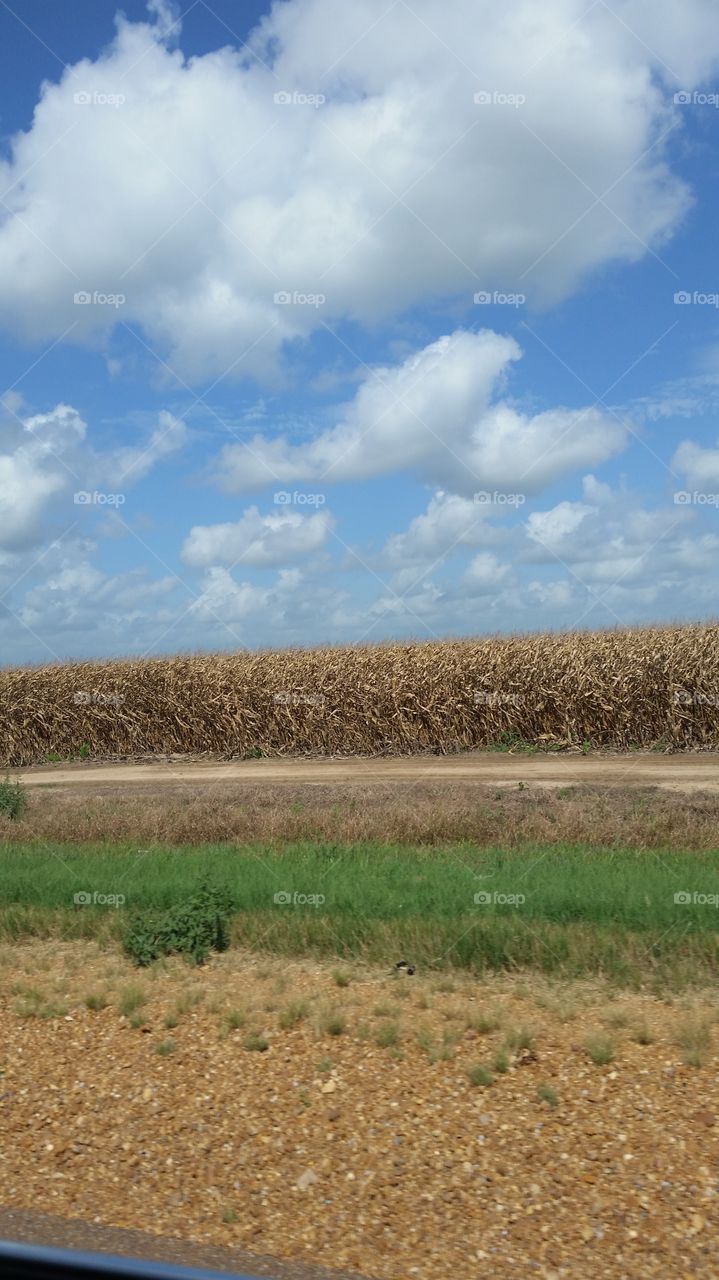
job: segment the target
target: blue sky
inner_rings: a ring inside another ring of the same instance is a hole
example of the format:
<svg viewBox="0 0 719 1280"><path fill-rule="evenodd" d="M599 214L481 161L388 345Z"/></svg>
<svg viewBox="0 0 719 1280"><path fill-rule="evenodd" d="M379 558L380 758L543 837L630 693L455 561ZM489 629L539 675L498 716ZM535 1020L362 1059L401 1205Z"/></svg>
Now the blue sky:
<svg viewBox="0 0 719 1280"><path fill-rule="evenodd" d="M69 8L47 0L0 4L0 662L43 662L57 659L623 625L715 616L719 568L719 277L715 233L719 168L719 13L705 0L595 3L468 0L359 0L349 8L324 0L260 4L79 1Z"/></svg>

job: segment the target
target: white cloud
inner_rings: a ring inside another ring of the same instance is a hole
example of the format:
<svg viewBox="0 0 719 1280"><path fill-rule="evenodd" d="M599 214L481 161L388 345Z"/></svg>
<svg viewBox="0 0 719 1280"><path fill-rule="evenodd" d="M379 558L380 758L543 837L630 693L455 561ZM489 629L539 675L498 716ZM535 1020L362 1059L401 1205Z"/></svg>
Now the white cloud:
<svg viewBox="0 0 719 1280"><path fill-rule="evenodd" d="M391 567L430 562L449 553L459 546L485 545L498 539L497 531L486 523L490 508L485 504L479 504L470 499L438 491L431 499L425 512L414 518L405 532L393 535L388 539L382 551L382 560Z"/></svg>
<svg viewBox="0 0 719 1280"><path fill-rule="evenodd" d="M648 589L655 598L663 591L684 589L693 579L699 579L714 567L719 550L719 536L714 534L692 534L687 530L694 514L684 505L647 510L630 494L613 494L611 501L594 508L582 503L563 501L549 511L530 513L526 523L528 540L525 558L533 562L560 563L568 568L575 581L598 592L617 607L626 608L627 600L637 588Z"/></svg>
<svg viewBox="0 0 719 1280"><path fill-rule="evenodd" d="M117 483L134 483L145 477L157 463L165 459L186 446L189 440L189 432L184 422L167 411L162 410L158 416L158 425L146 443L118 450L108 459L107 472L109 478L114 478Z"/></svg>
<svg viewBox="0 0 719 1280"><path fill-rule="evenodd" d="M705 448L689 440L680 442L672 460L672 467L685 476L688 484L698 490L709 491L715 494L719 492L719 448Z"/></svg>
<svg viewBox="0 0 719 1280"><path fill-rule="evenodd" d="M306 444L292 445L283 437L255 436L249 443L225 446L217 470L217 482L232 492L277 482L362 480L377 475L406 470L458 494L467 495L478 491L534 493L566 472L582 466L595 466L623 448L627 434L616 418L593 408L572 410L559 407L530 417L494 396L508 370L521 353L516 341L488 330L474 333L458 329L405 359L402 364L369 372L337 425Z"/></svg>
<svg viewBox="0 0 719 1280"><path fill-rule="evenodd" d="M71 461L85 437L86 425L74 409L61 403L51 413L32 416L25 420L5 420L0 440L0 547L10 550L23 550L38 544L42 536L44 518L53 499L64 491L80 487ZM68 508L67 525L73 523Z"/></svg>
<svg viewBox="0 0 719 1280"><path fill-rule="evenodd" d="M154 19L159 37L164 40L173 40L178 38L181 30L181 12L179 4L174 0L147 0L147 9L150 17Z"/></svg>
<svg viewBox="0 0 719 1280"><path fill-rule="evenodd" d="M473 595L481 595L494 593L510 579L512 575L511 567L500 562L495 555L489 552L482 552L473 558L463 576L462 585Z"/></svg>
<svg viewBox="0 0 719 1280"><path fill-rule="evenodd" d="M594 514L596 509L580 503L564 501L549 511L530 513L527 522L527 531L530 538L551 553L561 555L562 551L571 552L574 536L581 525L589 515Z"/></svg>
<svg viewBox="0 0 719 1280"><path fill-rule="evenodd" d="M189 437L184 424L165 411L159 415L159 424L147 441L134 446L103 451L90 444L87 425L76 409L69 405L60 404L48 412L21 418L12 409L0 417L0 550L25 551L39 545L50 535L60 536L83 516L83 508L75 504L74 495L83 491L127 488L148 474L151 468L184 445Z"/></svg>
<svg viewBox="0 0 719 1280"><path fill-rule="evenodd" d="M55 338L72 325L71 341L103 341L119 321L141 326L149 343L190 379L223 372L271 374L282 344L346 317L375 325L421 302L470 297L476 289L522 290L530 300L558 299L572 292L589 272L611 261L636 261L671 235L689 205L688 187L669 168L662 132L682 118L670 101L674 89L695 87L717 66L718 16L706 0L658 0L650 7L627 0L620 13L580 0L508 0L500 8L490 0L415 0L413 6L366 0L338 8L334 0L294 0L273 6L252 42L262 62L243 49L225 48L186 60L166 39L175 10L167 0L150 0L156 25L119 20L116 40L95 60L85 59L43 89L29 130L13 138L11 159L0 161L6 211L0 222L0 320L32 340ZM325 294L322 305L274 305L275 291ZM476 91L525 95L522 107L474 104ZM125 295L123 305L73 305L75 292ZM315 107L301 98L318 92L327 100ZM278 90L290 96L289 104L273 100Z"/></svg>
<svg viewBox="0 0 719 1280"><path fill-rule="evenodd" d="M238 522L193 527L182 548L182 557L188 564L201 567L241 564L263 568L274 567L289 563L320 549L326 542L335 523L331 513L323 511L312 516L284 509L263 517L257 507L249 507Z"/></svg>

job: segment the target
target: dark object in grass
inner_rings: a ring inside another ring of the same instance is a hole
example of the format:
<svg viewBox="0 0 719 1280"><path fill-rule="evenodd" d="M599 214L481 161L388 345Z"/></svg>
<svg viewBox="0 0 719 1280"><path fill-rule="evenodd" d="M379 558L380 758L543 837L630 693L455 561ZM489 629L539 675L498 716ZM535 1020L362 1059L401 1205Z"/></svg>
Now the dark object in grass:
<svg viewBox="0 0 719 1280"><path fill-rule="evenodd" d="M227 921L232 905L228 894L219 888L206 885L184 903L162 913L142 913L130 922L124 938L124 948L139 967L146 967L162 955L185 954L195 965L203 964L211 950L225 951L229 944Z"/></svg>
<svg viewBox="0 0 719 1280"><path fill-rule="evenodd" d="M395 968L398 970L404 970L407 974L411 976L415 973L415 967L407 962L406 960L402 960L396 964Z"/></svg>

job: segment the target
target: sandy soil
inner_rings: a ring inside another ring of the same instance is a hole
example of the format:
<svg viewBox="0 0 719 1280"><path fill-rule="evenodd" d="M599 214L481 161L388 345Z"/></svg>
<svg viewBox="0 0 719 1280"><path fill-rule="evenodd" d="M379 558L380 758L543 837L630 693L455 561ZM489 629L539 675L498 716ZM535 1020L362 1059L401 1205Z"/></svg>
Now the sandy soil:
<svg viewBox="0 0 719 1280"><path fill-rule="evenodd" d="M125 786L150 783L225 783L253 785L355 783L383 785L393 782L444 781L511 787L521 781L536 787L555 788L581 784L626 788L652 786L676 792L719 791L719 752L682 755L646 754L588 756L551 754L470 753L452 757L362 758L319 760L299 759L214 762L172 760L147 763L88 763L48 765L11 771L10 776L20 778L28 786L59 785L72 787Z"/></svg>

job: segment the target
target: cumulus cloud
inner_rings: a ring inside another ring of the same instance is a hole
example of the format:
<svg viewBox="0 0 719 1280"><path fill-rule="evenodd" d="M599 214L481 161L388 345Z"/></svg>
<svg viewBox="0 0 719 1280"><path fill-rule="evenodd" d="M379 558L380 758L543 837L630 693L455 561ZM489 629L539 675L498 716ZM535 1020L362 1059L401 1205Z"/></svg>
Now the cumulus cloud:
<svg viewBox="0 0 719 1280"><path fill-rule="evenodd" d="M86 424L72 407L60 404L51 413L35 415L24 420L5 419L0 441L0 547L12 551L21 551L38 544L44 528L43 521L52 500L62 493L80 485L72 463L86 435Z"/></svg>
<svg viewBox="0 0 719 1280"><path fill-rule="evenodd" d="M249 507L238 522L193 527L182 548L182 556L186 563L198 567L242 564L262 568L276 567L296 560L320 549L326 542L335 523L331 513L323 511L312 516L284 509L263 517L257 507Z"/></svg>
<svg viewBox="0 0 719 1280"><path fill-rule="evenodd" d="M693 516L685 506L649 510L641 506L637 499L625 494L613 493L610 501L600 506L590 506L585 503L564 501L547 511L531 513L526 522L527 544L526 558L535 562L560 562L568 568L572 578L589 587L601 587L603 583L613 591L611 598L618 602L637 587L645 588L655 595L671 587L684 588L689 580L715 568L719 551L719 536L710 533L694 534L688 529Z"/></svg>
<svg viewBox="0 0 719 1280"><path fill-rule="evenodd" d="M400 567L415 563L426 563L435 558L445 555L459 546L475 546L495 541L499 533L486 522L491 507L457 495L438 491L431 498L426 511L413 519L405 532L393 535L387 541L382 551L382 559L387 565Z"/></svg>
<svg viewBox="0 0 719 1280"><path fill-rule="evenodd" d="M279 482L360 480L390 472L408 471L463 496L480 491L502 495L510 491L535 493L569 470L602 462L623 448L627 433L616 418L593 408L576 409L555 408L532 416L519 411L506 400L495 398L504 374L521 353L514 339L486 330L475 333L460 329L408 357L401 365L370 371L336 426L297 446L282 437L255 436L249 443L225 446L216 473L218 483L231 492Z"/></svg>
<svg viewBox="0 0 719 1280"><path fill-rule="evenodd" d="M688 484L700 490L709 490L713 493L719 492L719 448L705 448L690 440L681 442L674 455L671 466L677 471L685 475Z"/></svg>
<svg viewBox="0 0 719 1280"><path fill-rule="evenodd" d="M365 0L338 8L334 0L294 0L273 6L246 48L227 47L186 59L169 38L176 9L168 0L150 0L151 24L118 19L115 41L98 57L69 67L58 84L45 82L30 128L12 138L10 157L0 161L0 184L6 193L0 221L0 320L32 341L66 335L70 341L103 342L119 322L140 325L149 343L190 379L226 373L271 376L283 345L346 318L375 325L419 303L470 298L476 289L520 289L532 303L564 298L593 270L613 261L634 262L671 235L690 204L690 191L671 169L664 133L681 120L671 93L699 85L718 63L719 18L708 0L659 0L649 9L638 0L624 0L620 13L579 0L508 0L500 8L490 0L415 0L413 6ZM503 93L525 99L517 107L502 101Z"/></svg>
<svg viewBox="0 0 719 1280"><path fill-rule="evenodd" d="M52 533L60 533L75 523L82 511L74 502L74 495L92 490L97 486L128 487L148 474L152 467L185 445L188 433L183 423L166 412L160 413L157 427L146 442L116 449L98 449L89 441L87 424L74 407L61 403L50 411L21 418L12 410L0 416L0 551L21 552L37 546Z"/></svg>

